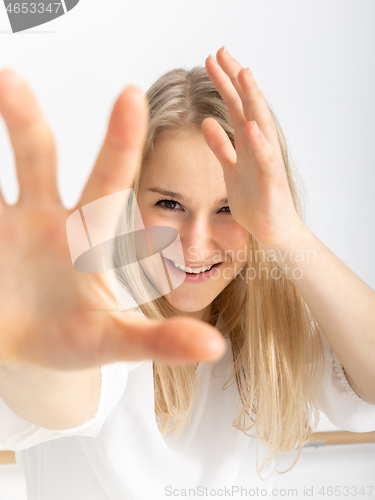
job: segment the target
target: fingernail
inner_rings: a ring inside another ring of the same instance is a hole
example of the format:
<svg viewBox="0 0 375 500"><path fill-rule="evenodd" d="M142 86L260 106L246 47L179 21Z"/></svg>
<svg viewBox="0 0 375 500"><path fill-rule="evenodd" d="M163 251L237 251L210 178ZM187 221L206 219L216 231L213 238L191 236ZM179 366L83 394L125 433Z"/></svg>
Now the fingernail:
<svg viewBox="0 0 375 500"><path fill-rule="evenodd" d="M217 66L218 66L218 64L215 57L214 56L210 54L208 57L208 59L210 58L213 64Z"/></svg>
<svg viewBox="0 0 375 500"><path fill-rule="evenodd" d="M224 347L225 349L225 344L223 343L223 339L219 337L216 334L211 337L210 336L207 343L211 351L222 351Z"/></svg>
<svg viewBox="0 0 375 500"><path fill-rule="evenodd" d="M13 70L8 69L4 69L0 71L0 82L3 88L7 91L16 91L22 87L24 82L23 81L18 74L13 71Z"/></svg>
<svg viewBox="0 0 375 500"><path fill-rule="evenodd" d="M228 50L224 45L222 48L222 52L224 56L225 55L231 57L231 55Z"/></svg>
<svg viewBox="0 0 375 500"><path fill-rule="evenodd" d="M249 67L247 67L246 70L246 76L252 81L254 81L254 78L252 73Z"/></svg>
<svg viewBox="0 0 375 500"><path fill-rule="evenodd" d="M256 134L260 133L259 132L259 128L256 122L254 120L252 127L252 132L254 132Z"/></svg>
<svg viewBox="0 0 375 500"><path fill-rule="evenodd" d="M144 99L144 95L141 89L134 85L128 85L125 89L124 93L127 95L131 94L131 101L137 103L141 103Z"/></svg>

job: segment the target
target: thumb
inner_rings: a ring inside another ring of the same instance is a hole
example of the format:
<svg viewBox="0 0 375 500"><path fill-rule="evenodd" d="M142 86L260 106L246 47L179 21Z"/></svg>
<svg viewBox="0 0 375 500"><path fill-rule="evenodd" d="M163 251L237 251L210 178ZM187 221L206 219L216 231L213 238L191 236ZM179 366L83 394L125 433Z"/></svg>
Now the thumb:
<svg viewBox="0 0 375 500"><path fill-rule="evenodd" d="M190 363L202 361L214 361L221 358L226 350L226 343L221 333L214 327L197 319L185 317L175 317L162 321L153 320L142 317L136 313L128 313L121 317L115 313L112 317L112 324L108 330L110 335L104 335L101 351L102 363L104 364L120 360L135 361L146 359L152 359L156 361L168 363Z"/></svg>

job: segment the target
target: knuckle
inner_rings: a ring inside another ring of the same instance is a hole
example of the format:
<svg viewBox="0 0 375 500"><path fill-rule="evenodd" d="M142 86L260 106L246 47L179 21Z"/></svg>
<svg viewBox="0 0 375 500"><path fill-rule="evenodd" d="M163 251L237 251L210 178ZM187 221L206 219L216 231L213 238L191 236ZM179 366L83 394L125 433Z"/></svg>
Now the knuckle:
<svg viewBox="0 0 375 500"><path fill-rule="evenodd" d="M44 122L24 129L13 135L12 139L15 157L16 160L24 163L37 163L46 158L46 159L50 160L54 158L56 154L56 148L54 138L52 132Z"/></svg>
<svg viewBox="0 0 375 500"><path fill-rule="evenodd" d="M273 148L269 145L267 145L267 146L260 149L259 152L259 157L260 161L266 164L269 164L274 162L276 158L275 152L274 152Z"/></svg>
<svg viewBox="0 0 375 500"><path fill-rule="evenodd" d="M239 105L240 100L238 95L236 94L237 95L232 94L234 95L228 95L225 100L228 107L235 107Z"/></svg>
<svg viewBox="0 0 375 500"><path fill-rule="evenodd" d="M18 149L15 149L15 157L16 163L26 165L36 165L42 163L55 161L54 160L56 152L55 148L53 144L36 144L31 143L26 147Z"/></svg>
<svg viewBox="0 0 375 500"><path fill-rule="evenodd" d="M113 174L111 174L109 170L105 170L101 168L102 169L98 169L95 173L96 180L99 185L103 187L108 188L114 187L116 183Z"/></svg>

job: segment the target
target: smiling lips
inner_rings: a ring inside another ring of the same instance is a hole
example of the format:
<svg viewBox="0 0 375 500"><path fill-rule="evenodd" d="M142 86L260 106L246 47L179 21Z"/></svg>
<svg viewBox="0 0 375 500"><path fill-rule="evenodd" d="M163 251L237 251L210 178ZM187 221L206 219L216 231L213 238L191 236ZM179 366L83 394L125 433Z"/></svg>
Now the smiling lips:
<svg viewBox="0 0 375 500"><path fill-rule="evenodd" d="M176 263L176 262L169 259L168 259L174 266L183 271L190 274L199 274L210 270L216 265L222 263L220 262L216 263L208 265L209 266L200 266L200 267L196 265L190 266L186 266L182 264Z"/></svg>

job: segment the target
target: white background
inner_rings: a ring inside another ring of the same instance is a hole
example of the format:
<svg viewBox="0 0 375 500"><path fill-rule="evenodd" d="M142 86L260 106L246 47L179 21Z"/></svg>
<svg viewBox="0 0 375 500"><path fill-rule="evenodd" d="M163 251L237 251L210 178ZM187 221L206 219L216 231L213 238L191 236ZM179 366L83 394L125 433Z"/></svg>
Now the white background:
<svg viewBox="0 0 375 500"><path fill-rule="evenodd" d="M375 289L375 267L373 256L375 249L375 205L374 196L375 174L375 56L375 2L371 0L205 0L182 2L175 0L81 0L77 7L61 18L23 33L12 34L4 7L0 6L0 68L11 67L27 79L36 94L56 136L59 158L59 188L64 205L71 208L75 204L89 174L103 138L113 102L124 86L135 83L144 90L163 72L174 67L202 65L206 56L224 45L245 66L250 67L260 88L280 119L296 164L305 182L306 223L315 234L371 287ZM16 202L18 190L11 152L4 124L0 120L0 179L6 200L10 203ZM320 430L333 428L324 418Z"/></svg>

